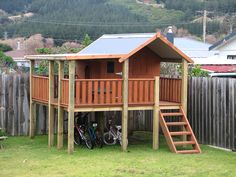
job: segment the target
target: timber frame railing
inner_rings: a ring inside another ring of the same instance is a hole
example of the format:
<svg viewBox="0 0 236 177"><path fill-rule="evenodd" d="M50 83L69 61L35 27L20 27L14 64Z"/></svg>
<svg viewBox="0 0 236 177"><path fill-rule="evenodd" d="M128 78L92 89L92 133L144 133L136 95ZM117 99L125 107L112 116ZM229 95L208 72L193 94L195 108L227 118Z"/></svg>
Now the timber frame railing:
<svg viewBox="0 0 236 177"><path fill-rule="evenodd" d="M160 99L161 101L165 101L172 102L181 103L181 92L182 80L177 78L160 78Z"/></svg>
<svg viewBox="0 0 236 177"><path fill-rule="evenodd" d="M100 106L104 107L109 106L109 107L116 106L122 106L122 79L75 79L75 107L93 107ZM129 79L129 84L128 89L129 93L128 100L129 106L154 106L154 90L155 78L147 79L137 79ZM174 102L179 103L181 102L181 79L171 78L160 78L160 101ZM49 95L49 78L45 76L32 75L32 97L35 101L44 103L48 103ZM68 106L69 92L69 79L62 78L61 81L61 100L60 102L61 106L66 107ZM55 90L59 89L57 86L58 81L55 77ZM58 95L56 91L55 91L54 95L55 101Z"/></svg>

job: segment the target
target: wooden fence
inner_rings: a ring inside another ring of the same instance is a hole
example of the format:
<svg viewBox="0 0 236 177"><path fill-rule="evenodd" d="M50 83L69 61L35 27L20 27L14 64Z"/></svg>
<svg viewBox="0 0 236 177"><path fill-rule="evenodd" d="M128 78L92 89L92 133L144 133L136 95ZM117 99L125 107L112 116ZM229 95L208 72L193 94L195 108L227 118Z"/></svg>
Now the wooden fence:
<svg viewBox="0 0 236 177"><path fill-rule="evenodd" d="M236 79L230 78L190 78L188 88L188 117L197 138L202 144L207 144L225 148L232 149L236 150Z"/></svg>
<svg viewBox="0 0 236 177"><path fill-rule="evenodd" d="M29 124L28 120L29 114L29 110L28 97L29 99L28 90L29 80L27 75L20 75L16 74L8 75L2 74L4 75L0 75L0 127L4 129L3 130L7 131L8 134L13 135L23 135L28 133L28 128Z"/></svg>
<svg viewBox="0 0 236 177"><path fill-rule="evenodd" d="M12 136L19 135L28 135L29 125L29 78L27 74L2 74L0 77L0 128L7 132L7 134ZM47 131L47 108L41 105L37 105L36 109L37 115L37 134L45 134Z"/></svg>
<svg viewBox="0 0 236 177"><path fill-rule="evenodd" d="M200 143L212 145L230 149L236 149L236 79L226 78L189 78L188 93L188 117L196 136ZM8 135L27 135L29 127L29 80L28 75L12 74L8 75L4 74L0 76L0 127L7 131ZM129 130L137 130L152 131L152 111L129 111ZM45 134L47 131L47 107L37 105L37 134Z"/></svg>
<svg viewBox="0 0 236 177"><path fill-rule="evenodd" d="M189 78L188 87L188 115L189 121L197 138L200 143L210 145L216 146L229 149L236 150L236 79L230 78L199 78ZM129 127L133 130L152 131L152 111L135 111L132 113L130 113L129 122Z"/></svg>

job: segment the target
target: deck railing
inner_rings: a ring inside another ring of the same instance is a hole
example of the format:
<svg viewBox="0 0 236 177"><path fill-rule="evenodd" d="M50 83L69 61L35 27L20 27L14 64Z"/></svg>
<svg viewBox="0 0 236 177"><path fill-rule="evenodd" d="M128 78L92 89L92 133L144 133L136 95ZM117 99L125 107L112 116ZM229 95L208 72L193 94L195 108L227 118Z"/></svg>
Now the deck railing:
<svg viewBox="0 0 236 177"><path fill-rule="evenodd" d="M48 102L49 94L49 81L48 77L40 76L33 75L32 78L32 87L33 85L32 94L32 98L37 101L44 102L42 103L46 103Z"/></svg>
<svg viewBox="0 0 236 177"><path fill-rule="evenodd" d="M62 79L61 82L61 89L62 87L61 91L62 89L61 94L61 104L67 106L68 105L69 93L69 80L67 79Z"/></svg>
<svg viewBox="0 0 236 177"><path fill-rule="evenodd" d="M150 105L154 104L154 79L129 79L129 95L128 99L129 105Z"/></svg>
<svg viewBox="0 0 236 177"><path fill-rule="evenodd" d="M181 79L171 78L160 78L160 101L176 102L179 103L181 102Z"/></svg>
<svg viewBox="0 0 236 177"><path fill-rule="evenodd" d="M75 79L75 107L92 106L122 106L122 79ZM154 105L154 85L155 81L153 77L153 79L129 79L129 93L128 102L130 106L141 105ZM181 79L165 78L160 78L160 101L176 102L179 103L181 102ZM32 98L37 101L48 103L49 93L49 81L48 77L43 76L39 76L33 75L32 77L33 87ZM66 106L68 105L69 79L62 79L61 82L62 87L61 100L61 105ZM54 88L57 89L57 87Z"/></svg>
<svg viewBox="0 0 236 177"><path fill-rule="evenodd" d="M111 106L120 105L122 104L122 80L120 79L76 79L75 84L75 105L76 107L81 106L103 106L107 105Z"/></svg>

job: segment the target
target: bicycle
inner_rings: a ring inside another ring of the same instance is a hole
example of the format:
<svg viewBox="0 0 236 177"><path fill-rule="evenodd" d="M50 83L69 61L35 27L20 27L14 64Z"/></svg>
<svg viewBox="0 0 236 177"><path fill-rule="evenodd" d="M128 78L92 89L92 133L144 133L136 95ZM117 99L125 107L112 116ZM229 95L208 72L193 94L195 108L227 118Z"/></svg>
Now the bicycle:
<svg viewBox="0 0 236 177"><path fill-rule="evenodd" d="M79 122L78 122L81 117L79 115L79 117L75 123L74 130L74 143L77 145L82 145L80 144L85 143L86 147L89 149L93 149L94 146L88 131L85 125L80 125Z"/></svg>
<svg viewBox="0 0 236 177"><path fill-rule="evenodd" d="M109 120L108 123L108 129L109 131L105 133L104 134L104 143L108 145L113 145L117 143L119 140L120 145L122 145L122 135L121 128L123 127L119 126L113 126L112 124L112 120ZM127 145L128 143L128 138L127 140Z"/></svg>
<svg viewBox="0 0 236 177"><path fill-rule="evenodd" d="M96 122L93 122L91 126L88 127L88 131L91 139L92 139L93 145L101 148L103 147L103 141L101 133L97 127L98 126Z"/></svg>

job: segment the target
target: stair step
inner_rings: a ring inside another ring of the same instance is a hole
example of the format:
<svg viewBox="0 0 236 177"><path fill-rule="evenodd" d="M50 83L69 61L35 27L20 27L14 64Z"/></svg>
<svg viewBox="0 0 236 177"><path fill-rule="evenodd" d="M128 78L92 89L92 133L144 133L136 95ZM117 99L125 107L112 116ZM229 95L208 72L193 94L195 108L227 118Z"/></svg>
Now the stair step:
<svg viewBox="0 0 236 177"><path fill-rule="evenodd" d="M171 113L162 113L163 116L182 116L183 114L179 112L175 112Z"/></svg>
<svg viewBox="0 0 236 177"><path fill-rule="evenodd" d="M169 126L176 126L187 125L187 123L185 122L167 122L166 125Z"/></svg>
<svg viewBox="0 0 236 177"><path fill-rule="evenodd" d="M200 153L199 150L198 150L192 149L194 150L181 150L177 151L177 154L189 154Z"/></svg>
<svg viewBox="0 0 236 177"><path fill-rule="evenodd" d="M174 145L178 146L185 145L190 145L197 144L193 141L178 141L180 142L176 141L178 142L174 142Z"/></svg>
<svg viewBox="0 0 236 177"><path fill-rule="evenodd" d="M174 136L183 135L191 135L191 132L183 131L180 131L176 132L170 132L170 135Z"/></svg>

